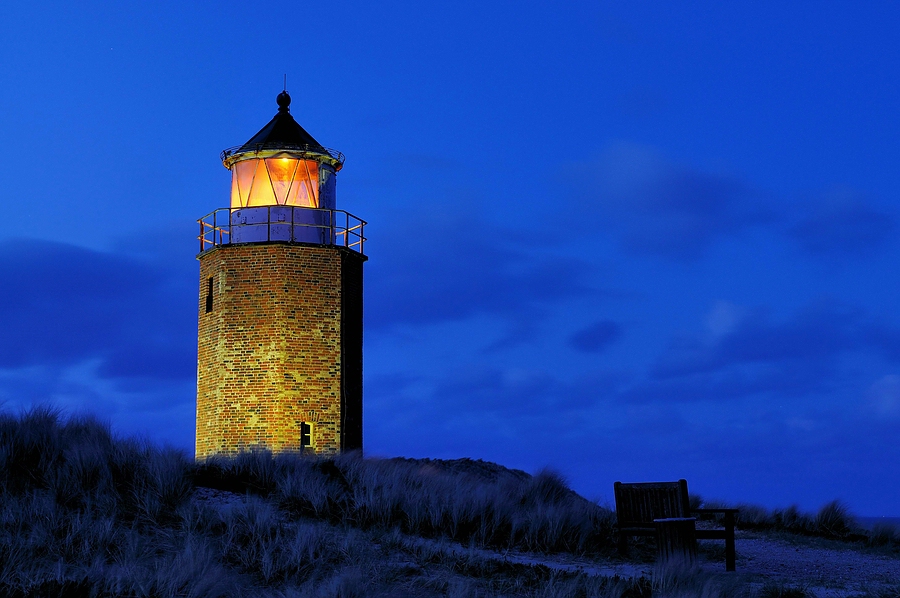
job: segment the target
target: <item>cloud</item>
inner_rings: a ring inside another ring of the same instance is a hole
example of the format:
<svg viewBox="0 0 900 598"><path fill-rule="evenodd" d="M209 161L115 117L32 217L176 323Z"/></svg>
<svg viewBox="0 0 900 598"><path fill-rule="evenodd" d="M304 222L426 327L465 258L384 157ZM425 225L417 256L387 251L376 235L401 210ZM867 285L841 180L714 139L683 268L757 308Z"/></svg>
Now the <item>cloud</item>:
<svg viewBox="0 0 900 598"><path fill-rule="evenodd" d="M752 310L729 331L711 339L693 337L677 339L658 360L653 369L654 378L663 378L718 371L735 364L765 364L826 362L843 353L864 349L875 349L884 354L895 340L896 332L889 330L886 336L883 328L859 309L830 303L825 303L808 307L786 321L774 322L764 310Z"/></svg>
<svg viewBox="0 0 900 598"><path fill-rule="evenodd" d="M897 418L900 414L900 375L890 374L882 377L872 383L868 390L867 395L870 405L874 412L880 416L891 418Z"/></svg>
<svg viewBox="0 0 900 598"><path fill-rule="evenodd" d="M722 400L764 394L784 398L836 392L861 393L876 363L900 364L900 331L857 308L832 302L821 302L809 306L782 320L775 320L767 310L742 308L728 304L717 304L706 319L706 329L694 335L687 335L675 338L650 367L647 379L636 383L622 395L633 402ZM848 369L842 365L855 359L865 364Z"/></svg>
<svg viewBox="0 0 900 598"><path fill-rule="evenodd" d="M676 261L691 261L701 258L712 245L726 238L734 237L754 227L767 227L798 245L809 254L822 258L865 255L882 248L893 239L898 228L898 218L895 212L874 203L859 191L845 187L834 188L812 199L774 203L771 198L735 175L708 172L668 160L653 148L620 142L609 147L594 160L573 165L564 173L573 191L578 222L592 231L605 230L629 253L654 255Z"/></svg>
<svg viewBox="0 0 900 598"><path fill-rule="evenodd" d="M589 353L598 353L604 350L621 336L622 331L622 327L613 321L603 320L595 323L581 330L573 335L569 339L569 346L579 351Z"/></svg>
<svg viewBox="0 0 900 598"><path fill-rule="evenodd" d="M392 231L383 233L384 244L373 250L374 259L366 265L366 326L374 331L405 325L414 326L461 320L478 315L491 315L515 323L521 331L531 330L526 321L569 298L598 294L587 282L590 265L580 259L530 251L528 243L515 244L498 226L480 220L476 214L465 217L456 214L448 217L420 216L409 220Z"/></svg>
<svg viewBox="0 0 900 598"><path fill-rule="evenodd" d="M863 255L879 249L892 239L897 229L897 218L895 214L877 206L856 191L845 188L831 190L815 201L808 204L787 229L787 234L810 254L818 256L853 255Z"/></svg>
<svg viewBox="0 0 900 598"><path fill-rule="evenodd" d="M49 362L68 363L94 356L105 349L109 335L114 333L123 306L132 305L158 281L157 273L139 264L131 264L119 257L61 244L35 241L9 241L0 244L0 275L5 292L0 297L0 316L4 330L4 342L0 347L0 366L13 367Z"/></svg>
<svg viewBox="0 0 900 598"><path fill-rule="evenodd" d="M469 372L458 372L457 376L445 378L439 382L432 396L438 404L450 406L455 410L461 407L471 414L490 412L508 412L524 409L534 413L540 413L556 405L561 396L565 394L562 382L545 372L507 370L493 369L479 369Z"/></svg>
<svg viewBox="0 0 900 598"><path fill-rule="evenodd" d="M650 148L631 144L618 144L609 148L594 161L577 165L568 172L577 198L578 217L593 226L605 227L618 238L623 248L632 253L651 254L682 261L698 259L714 242L724 237L734 235L749 227L774 222L776 214L749 185L734 176L705 172L670 162Z"/></svg>
<svg viewBox="0 0 900 598"><path fill-rule="evenodd" d="M0 242L0 287L8 290L0 296L0 323L4 331L0 352L0 369L17 369L38 366L66 367L89 361L97 363L97 375L109 379L188 380L195 375L196 300L194 293L186 294L186 284L172 279L184 275L183 268L169 269L164 265L116 253L101 252L64 244L32 240Z"/></svg>
<svg viewBox="0 0 900 598"><path fill-rule="evenodd" d="M382 404L389 404L394 411L398 398L406 404L416 404L416 416L433 422L464 421L480 421L486 417L500 416L508 421L561 417L567 413L588 409L612 397L623 376L619 373L602 371L586 372L569 380L552 371L529 368L473 366L452 369L430 378L380 377L372 387L370 397L374 408Z"/></svg>
<svg viewBox="0 0 900 598"><path fill-rule="evenodd" d="M621 393L622 401L629 403L687 403L741 399L757 395L767 395L778 400L830 392L836 388L835 371L826 363L812 361L795 364L743 364L710 371L687 373L677 376L660 377L652 375L646 380L639 381Z"/></svg>

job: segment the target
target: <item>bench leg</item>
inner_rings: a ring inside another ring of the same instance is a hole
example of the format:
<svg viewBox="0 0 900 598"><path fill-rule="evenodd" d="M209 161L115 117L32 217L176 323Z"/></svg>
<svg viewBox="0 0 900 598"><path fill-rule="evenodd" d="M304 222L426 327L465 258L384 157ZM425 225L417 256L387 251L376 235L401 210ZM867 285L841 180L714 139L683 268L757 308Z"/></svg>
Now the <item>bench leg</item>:
<svg viewBox="0 0 900 598"><path fill-rule="evenodd" d="M620 532L618 540L618 551L619 555L624 557L628 555L628 538L626 534Z"/></svg>
<svg viewBox="0 0 900 598"><path fill-rule="evenodd" d="M734 513L730 512L725 512L725 524L726 536L725 541L726 563L726 571L732 572L736 570L735 565L736 556L735 545L735 539L734 534L735 528Z"/></svg>

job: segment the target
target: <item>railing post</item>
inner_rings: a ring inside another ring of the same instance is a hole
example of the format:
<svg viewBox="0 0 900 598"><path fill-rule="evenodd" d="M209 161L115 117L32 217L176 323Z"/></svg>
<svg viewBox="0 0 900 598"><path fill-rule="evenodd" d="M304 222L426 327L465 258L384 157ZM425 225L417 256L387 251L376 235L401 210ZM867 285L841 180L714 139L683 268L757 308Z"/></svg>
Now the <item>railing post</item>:
<svg viewBox="0 0 900 598"><path fill-rule="evenodd" d="M329 212L329 244L333 246L336 242L336 210L332 209Z"/></svg>

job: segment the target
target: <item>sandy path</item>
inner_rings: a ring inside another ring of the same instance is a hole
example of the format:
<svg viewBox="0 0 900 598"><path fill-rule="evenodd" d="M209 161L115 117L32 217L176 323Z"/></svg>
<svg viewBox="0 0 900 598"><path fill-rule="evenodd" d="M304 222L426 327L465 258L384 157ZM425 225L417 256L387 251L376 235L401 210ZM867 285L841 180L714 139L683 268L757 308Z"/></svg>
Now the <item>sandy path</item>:
<svg viewBox="0 0 900 598"><path fill-rule="evenodd" d="M851 544L842 544L835 542L820 542L801 538L790 542L776 537L740 532L736 536L737 569L741 574L766 578L796 585L805 585L818 596L832 598L853 596L869 590L900 585L900 558L870 553ZM706 563L704 569L709 568L712 564Z"/></svg>
<svg viewBox="0 0 900 598"><path fill-rule="evenodd" d="M900 558L868 553L863 549L854 545L800 538L790 541L767 535L738 532L736 539L737 558L735 580L759 587L770 581L804 587L817 598L849 598L865 596L868 591L889 588L896 590L900 598ZM540 555L524 553L502 553L480 550L480 556L522 564L540 564L559 571L578 571L589 575L652 578L654 565L646 563L627 563L571 557L564 555ZM724 558L709 560L704 558L701 563L702 570L727 581L732 574L725 572Z"/></svg>

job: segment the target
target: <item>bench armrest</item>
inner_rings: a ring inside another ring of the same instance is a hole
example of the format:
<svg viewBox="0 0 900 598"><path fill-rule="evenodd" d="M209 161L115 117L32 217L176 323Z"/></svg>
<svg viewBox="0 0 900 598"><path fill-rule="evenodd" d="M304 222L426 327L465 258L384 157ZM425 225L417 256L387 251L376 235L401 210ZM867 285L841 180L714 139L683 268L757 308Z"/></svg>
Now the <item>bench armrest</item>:
<svg viewBox="0 0 900 598"><path fill-rule="evenodd" d="M726 565L726 571L735 571L735 515L741 509L733 508L699 508L697 509L690 509L690 513L695 513L724 514L724 530L697 530L697 537L703 539L725 539Z"/></svg>

